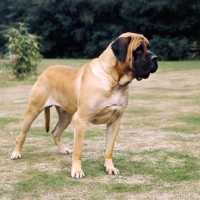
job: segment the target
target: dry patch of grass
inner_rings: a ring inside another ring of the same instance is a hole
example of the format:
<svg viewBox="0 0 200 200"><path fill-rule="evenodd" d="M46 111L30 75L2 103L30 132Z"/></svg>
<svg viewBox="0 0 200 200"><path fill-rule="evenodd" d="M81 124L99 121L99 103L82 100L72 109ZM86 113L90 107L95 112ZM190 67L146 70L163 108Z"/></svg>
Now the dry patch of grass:
<svg viewBox="0 0 200 200"><path fill-rule="evenodd" d="M28 134L22 153L23 159L11 162L10 157L15 144L15 140L19 133L31 86L36 77L31 78L23 82L18 83L14 80L7 79L0 74L0 128L1 139L0 154L0 199L89 199L93 200L104 199L114 200L119 199L135 199L139 200L148 199L200 199L200 120L199 104L200 100L200 62L159 62L159 71L151 75L149 79L138 82L134 80L130 86L130 96L129 105L122 119L121 129L116 142L114 154L114 163L121 173L118 177L106 175L103 166L103 156L105 141L105 125L89 125L85 140L83 155L83 167L86 177L82 180L74 180L70 178L71 155L61 155L49 134L45 132L43 114L39 115ZM73 148L73 122L63 134L64 143ZM67 60L44 60L41 68L38 69L39 73L48 65L57 64L66 64ZM57 118L55 110L51 108L51 128L56 124ZM83 64L86 60L69 60L69 62L76 67ZM0 68L4 75L9 74L4 68Z"/></svg>

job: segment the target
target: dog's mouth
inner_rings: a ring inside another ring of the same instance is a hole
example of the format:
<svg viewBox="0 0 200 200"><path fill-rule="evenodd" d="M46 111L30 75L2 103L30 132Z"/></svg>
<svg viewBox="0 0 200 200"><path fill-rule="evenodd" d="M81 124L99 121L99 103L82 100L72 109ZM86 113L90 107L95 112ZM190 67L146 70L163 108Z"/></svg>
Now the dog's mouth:
<svg viewBox="0 0 200 200"><path fill-rule="evenodd" d="M136 76L136 80L139 81L141 81L143 79L147 79L148 78L150 74L149 74L145 76Z"/></svg>
<svg viewBox="0 0 200 200"><path fill-rule="evenodd" d="M136 77L137 81L140 81L144 78L141 77Z"/></svg>
<svg viewBox="0 0 200 200"><path fill-rule="evenodd" d="M151 73L155 73L158 67L157 61L157 57L154 58L156 59L152 58L155 59L151 62L154 62L149 64L151 65L147 67L146 65L142 67L139 68L139 70L136 66L134 69L134 74L137 81L141 81L143 79L147 79L150 75Z"/></svg>

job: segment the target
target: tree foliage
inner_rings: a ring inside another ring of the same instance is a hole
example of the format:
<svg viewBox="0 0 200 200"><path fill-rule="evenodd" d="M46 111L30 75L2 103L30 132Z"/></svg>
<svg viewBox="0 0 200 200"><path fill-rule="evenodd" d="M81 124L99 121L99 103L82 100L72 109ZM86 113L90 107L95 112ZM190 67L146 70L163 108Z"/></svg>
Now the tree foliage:
<svg viewBox="0 0 200 200"><path fill-rule="evenodd" d="M8 40L7 44L6 44L8 52L9 58L10 56L12 71L13 69L13 74L19 79L23 79L27 76L30 75L35 72L39 61L40 61L42 57L40 53L39 52L38 42L37 41L39 37L29 34L27 28L24 24L20 23L19 24L19 29L14 28L10 28L5 31L5 36Z"/></svg>
<svg viewBox="0 0 200 200"><path fill-rule="evenodd" d="M3 24L10 26L15 22L24 22L29 23L31 32L44 38L42 42L42 54L46 57L94 57L99 55L107 46L110 42L122 33L129 31L144 34L152 43L152 47L161 59L173 60L186 59L190 57L189 51L191 43L195 42L199 43L200 39L200 0L167 0L163 1L157 0L103 0L47 0L43 1L39 0L7 0L0 2L0 14ZM5 42L0 40L0 49ZM159 46L164 45L163 49Z"/></svg>

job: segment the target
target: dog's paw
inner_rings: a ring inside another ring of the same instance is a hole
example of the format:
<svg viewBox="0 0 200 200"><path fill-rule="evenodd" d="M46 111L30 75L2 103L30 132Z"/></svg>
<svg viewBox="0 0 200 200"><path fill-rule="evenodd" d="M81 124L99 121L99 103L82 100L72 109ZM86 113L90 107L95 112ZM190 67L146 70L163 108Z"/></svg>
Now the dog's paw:
<svg viewBox="0 0 200 200"><path fill-rule="evenodd" d="M73 154L73 151L69 149L65 148L67 149L60 150L61 154Z"/></svg>
<svg viewBox="0 0 200 200"><path fill-rule="evenodd" d="M105 159L105 162L104 167L106 171L107 174L112 175L119 175L120 173L118 169L114 167L112 160L113 159Z"/></svg>
<svg viewBox="0 0 200 200"><path fill-rule="evenodd" d="M14 153L11 155L11 160L14 160L21 159L21 154L19 153L12 152Z"/></svg>
<svg viewBox="0 0 200 200"><path fill-rule="evenodd" d="M82 169L76 171L72 170L71 173L71 177L77 179L81 179L85 177L84 172L83 173Z"/></svg>
<svg viewBox="0 0 200 200"><path fill-rule="evenodd" d="M120 173L118 169L113 167L114 168L106 168L105 166L106 172L107 174L112 175L119 175Z"/></svg>

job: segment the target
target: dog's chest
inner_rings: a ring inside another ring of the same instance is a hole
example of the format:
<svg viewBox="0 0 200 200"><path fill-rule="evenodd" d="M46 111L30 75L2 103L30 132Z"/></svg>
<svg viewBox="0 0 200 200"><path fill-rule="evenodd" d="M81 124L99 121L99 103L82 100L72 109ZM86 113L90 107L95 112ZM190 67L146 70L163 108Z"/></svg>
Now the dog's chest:
<svg viewBox="0 0 200 200"><path fill-rule="evenodd" d="M124 111L127 106L128 102L128 91L125 92L117 91L116 92L112 94L109 98L105 98L101 101L96 104L94 108L95 110L95 114L92 119L91 122L95 124L107 124L113 121L122 115Z"/></svg>
<svg viewBox="0 0 200 200"><path fill-rule="evenodd" d="M106 107L107 108L109 109L107 110L114 111L119 111L125 107L127 103L126 95L125 97L123 94L123 93L118 92L114 94L108 99L108 101Z"/></svg>

